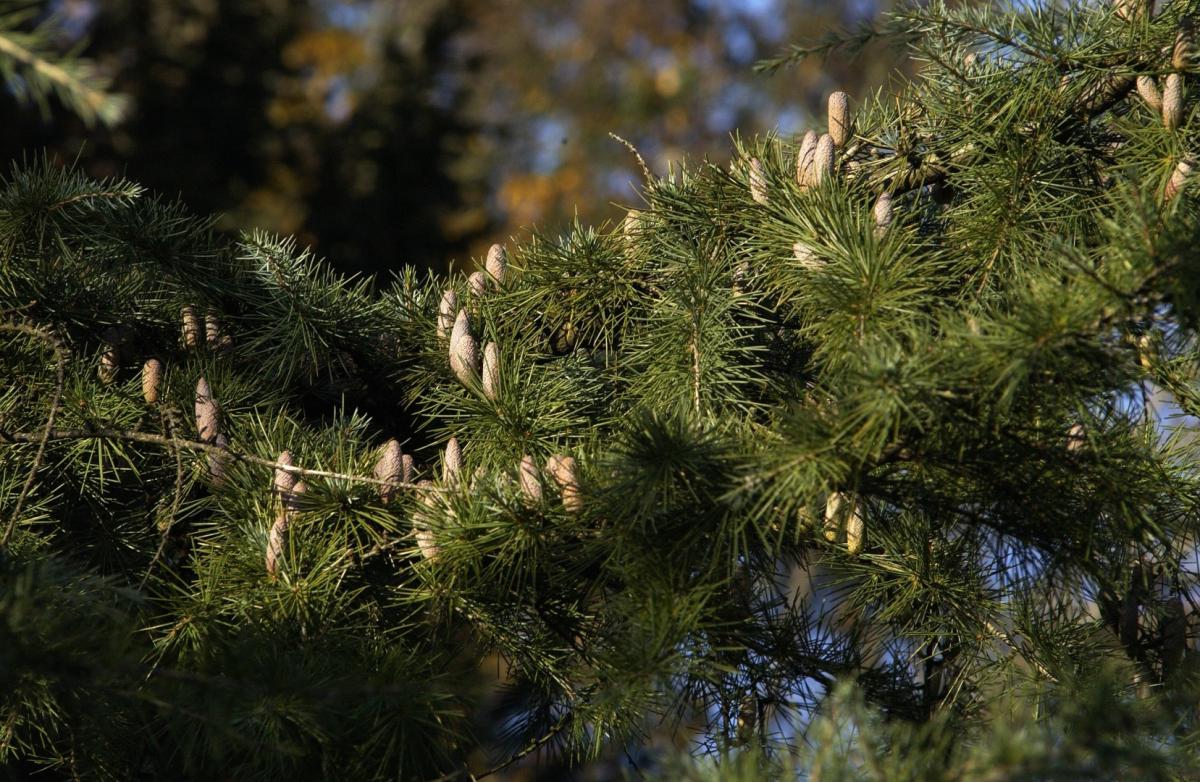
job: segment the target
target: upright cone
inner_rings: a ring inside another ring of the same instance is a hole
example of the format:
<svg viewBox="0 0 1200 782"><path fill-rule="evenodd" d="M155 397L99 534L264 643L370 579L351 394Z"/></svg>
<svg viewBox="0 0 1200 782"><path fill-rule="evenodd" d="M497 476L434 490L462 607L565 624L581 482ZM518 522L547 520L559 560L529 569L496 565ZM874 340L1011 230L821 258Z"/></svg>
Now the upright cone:
<svg viewBox="0 0 1200 782"><path fill-rule="evenodd" d="M194 410L198 434L201 441L210 444L215 443L217 437L221 432L220 409L213 396L209 384L205 378L201 376L196 385Z"/></svg>
<svg viewBox="0 0 1200 782"><path fill-rule="evenodd" d="M803 189L809 187L812 183L815 154L819 136L813 131L808 129L802 140L797 158L796 177L798 185Z"/></svg>
<svg viewBox="0 0 1200 782"><path fill-rule="evenodd" d="M151 358L143 363L141 376L143 396L146 403L152 405L157 404L160 398L160 393L164 369L163 363L158 358Z"/></svg>
<svg viewBox="0 0 1200 782"><path fill-rule="evenodd" d="M752 199L761 205L765 205L769 202L767 182L765 168L761 160L757 158L752 158L750 162L749 171L749 186Z"/></svg>
<svg viewBox="0 0 1200 782"><path fill-rule="evenodd" d="M463 459L459 442L456 437L451 437L444 451L443 468L443 483L449 485L457 482L463 473Z"/></svg>
<svg viewBox="0 0 1200 782"><path fill-rule="evenodd" d="M477 380L480 370L480 360L478 344L471 331L470 321L466 310L460 310L454 325L451 335L449 352L451 369L463 385L470 385Z"/></svg>
<svg viewBox="0 0 1200 782"><path fill-rule="evenodd" d="M453 289L447 289L441 298L437 320L437 334L440 339L448 337L454 325L458 306L457 295Z"/></svg>
<svg viewBox="0 0 1200 782"><path fill-rule="evenodd" d="M299 497L307 492L309 486L303 481L298 481L291 490L284 495L274 523L269 531L267 547L265 558L265 567L269 577L273 579L277 577L279 568L284 558L289 530L299 509Z"/></svg>
<svg viewBox="0 0 1200 782"><path fill-rule="evenodd" d="M578 482L577 463L573 457L564 455L555 455L550 457L547 463L547 471L559 487L564 508L570 513L576 513L582 510L583 504Z"/></svg>
<svg viewBox="0 0 1200 782"><path fill-rule="evenodd" d="M873 208L873 214L875 226L875 235L881 237L886 234L893 222L893 196L888 192L884 192L878 198Z"/></svg>
<svg viewBox="0 0 1200 782"><path fill-rule="evenodd" d="M840 531L842 520L842 506L845 498L839 491L830 493L826 501L824 528L824 536L828 542L836 542Z"/></svg>
<svg viewBox="0 0 1200 782"><path fill-rule="evenodd" d="M1184 98L1184 87L1182 75L1176 73L1167 75L1162 101L1162 117L1164 126L1170 130L1177 129L1182 121Z"/></svg>
<svg viewBox="0 0 1200 782"><path fill-rule="evenodd" d="M1173 171L1164 191L1164 200L1169 202L1179 194L1187 183L1193 172L1194 166L1191 160L1185 158L1179 161Z"/></svg>
<svg viewBox="0 0 1200 782"><path fill-rule="evenodd" d="M487 291L487 278L483 272L476 271L469 275L468 280L469 292L476 297L481 297L485 295Z"/></svg>
<svg viewBox="0 0 1200 782"><path fill-rule="evenodd" d="M849 109L849 99L847 93L840 91L834 91L828 98L827 114L829 133L835 147L841 149L847 144L851 136L851 123Z"/></svg>
<svg viewBox="0 0 1200 782"><path fill-rule="evenodd" d="M281 500L293 489L298 481L298 477L296 473L277 467L273 473L273 491ZM276 463L279 467L295 467L294 457L289 450L283 450L277 458Z"/></svg>
<svg viewBox="0 0 1200 782"><path fill-rule="evenodd" d="M203 343L205 327L198 311L193 306L184 306L182 310L182 335L184 346L188 349L196 349Z"/></svg>
<svg viewBox="0 0 1200 782"><path fill-rule="evenodd" d="M818 185L833 174L835 169L835 146L833 140L829 134L825 134L820 137L814 154L813 173L811 181L812 186Z"/></svg>
<svg viewBox="0 0 1200 782"><path fill-rule="evenodd" d="M102 353L99 360L97 370L97 374L102 384L109 385L115 380L119 367L119 354L117 346L109 344Z"/></svg>
<svg viewBox="0 0 1200 782"><path fill-rule="evenodd" d="M393 496L398 485L403 479L403 456L400 444L396 439L392 438L387 441L381 450L380 455L374 466L373 474L376 479L385 482L378 485L378 492L382 502L388 502Z"/></svg>
<svg viewBox="0 0 1200 782"><path fill-rule="evenodd" d="M485 268L488 274L492 279L498 288L503 286L507 272L508 262L507 253L503 245L499 244L493 244L489 249L486 259Z"/></svg>
<svg viewBox="0 0 1200 782"><path fill-rule="evenodd" d="M1141 75L1137 77L1136 84L1137 91L1147 105L1153 112L1161 114L1162 110L1162 98L1154 78L1148 75Z"/></svg>
<svg viewBox="0 0 1200 782"><path fill-rule="evenodd" d="M542 501L543 493L541 478L535 462L531 456L526 455L522 459L519 466L519 485L523 497L527 505L536 505Z"/></svg>
<svg viewBox="0 0 1200 782"><path fill-rule="evenodd" d="M482 363L482 383L485 396L489 399L494 401L498 397L500 380L499 351L495 342L490 342L485 345Z"/></svg>

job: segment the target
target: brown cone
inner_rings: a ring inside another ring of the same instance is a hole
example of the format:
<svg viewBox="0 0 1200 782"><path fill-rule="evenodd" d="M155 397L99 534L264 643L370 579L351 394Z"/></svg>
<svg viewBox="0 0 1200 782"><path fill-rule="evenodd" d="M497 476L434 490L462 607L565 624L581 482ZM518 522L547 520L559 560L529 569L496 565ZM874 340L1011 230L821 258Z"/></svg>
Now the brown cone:
<svg viewBox="0 0 1200 782"><path fill-rule="evenodd" d="M527 505L535 505L541 502L543 494L541 479L539 472L532 457L527 455L522 458L519 467L519 483L521 491Z"/></svg>
<svg viewBox="0 0 1200 782"><path fill-rule="evenodd" d="M827 113L829 133L836 148L843 148L848 142L851 136L851 123L849 111L849 99L847 93L840 91L832 92L828 99Z"/></svg>
<svg viewBox="0 0 1200 782"><path fill-rule="evenodd" d="M498 396L500 380L499 354L498 347L495 342L490 342L485 346L482 364L482 381L484 394L489 399L494 401Z"/></svg>
<svg viewBox="0 0 1200 782"><path fill-rule="evenodd" d="M486 260L485 267L488 274L492 279L498 288L503 286L507 271L508 264L507 253L503 245L497 244L493 244L489 249Z"/></svg>
<svg viewBox="0 0 1200 782"><path fill-rule="evenodd" d="M293 490L298 480L298 474L282 469L275 469L273 477L273 491L281 498ZM289 450L283 450L278 457L275 464L287 467L295 467L293 455Z"/></svg>
<svg viewBox="0 0 1200 782"><path fill-rule="evenodd" d="M403 456L399 441L393 438L388 440L383 447L381 454L374 467L373 473L375 478L386 482L378 485L378 492L381 499L385 502L389 501L394 494L395 489L403 476Z"/></svg>
<svg viewBox="0 0 1200 782"><path fill-rule="evenodd" d="M195 404L194 409L199 440L206 443L214 443L217 437L221 432L220 411L206 379L202 377L197 382L195 394Z"/></svg>
<svg viewBox="0 0 1200 782"><path fill-rule="evenodd" d="M818 139L816 132L809 129L805 134L801 143L798 155L796 172L797 182L803 190L812 184L814 160Z"/></svg>
<svg viewBox="0 0 1200 782"><path fill-rule="evenodd" d="M1164 191L1164 199L1167 201L1174 199L1187 183L1193 171L1194 167L1192 161L1188 159L1179 160L1168 182Z"/></svg>
<svg viewBox="0 0 1200 782"><path fill-rule="evenodd" d="M186 306L182 308L182 334L184 346L189 349L195 349L202 343L204 331L204 325L198 312L194 307Z"/></svg>
<svg viewBox="0 0 1200 782"><path fill-rule="evenodd" d="M877 236L882 236L888 232L893 220L893 198L890 193L884 192L878 198L873 208L873 213L875 225L875 232Z"/></svg>
<svg viewBox="0 0 1200 782"><path fill-rule="evenodd" d="M765 168L762 162L757 158L752 158L750 162L749 175L749 185L751 195L754 201L762 205L766 205L769 201Z"/></svg>
<svg viewBox="0 0 1200 782"><path fill-rule="evenodd" d="M480 370L480 360L478 344L471 332L470 320L466 310L460 310L454 325L450 342L450 366L456 377L465 385L470 385L477 380Z"/></svg>
<svg viewBox="0 0 1200 782"><path fill-rule="evenodd" d="M1170 130L1178 128L1181 123L1183 115L1184 91L1183 77L1177 73L1167 75L1162 101L1162 118L1165 127Z"/></svg>
<svg viewBox="0 0 1200 782"><path fill-rule="evenodd" d="M457 294L451 289L447 289L441 298L437 320L437 334L439 338L446 338L450 333L454 325L458 306Z"/></svg>
<svg viewBox="0 0 1200 782"><path fill-rule="evenodd" d="M150 358L143 365L141 374L143 395L147 404L155 405L159 401L161 385L164 372L164 365L158 358Z"/></svg>
<svg viewBox="0 0 1200 782"><path fill-rule="evenodd" d="M576 513L582 510L582 496L580 492L577 476L577 463L573 457L562 455L554 455L547 461L547 471L559 486L564 507L569 513Z"/></svg>

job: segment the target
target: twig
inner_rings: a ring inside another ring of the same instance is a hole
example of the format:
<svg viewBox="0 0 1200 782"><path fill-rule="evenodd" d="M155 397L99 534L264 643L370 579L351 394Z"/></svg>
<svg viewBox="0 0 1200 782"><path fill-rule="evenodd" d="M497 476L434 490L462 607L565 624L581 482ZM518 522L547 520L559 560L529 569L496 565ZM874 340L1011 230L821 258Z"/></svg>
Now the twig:
<svg viewBox="0 0 1200 782"><path fill-rule="evenodd" d="M45 426L41 434L29 440L38 443L38 448L21 491L18 496L8 524L0 541L0 547L7 546L15 530L24 504L31 490L37 474L43 464L47 443L51 436L64 389L66 361L66 352L60 340L50 332L25 324L0 323L0 332L14 332L38 339L52 347L55 353L57 365L56 372L56 384Z"/></svg>
<svg viewBox="0 0 1200 782"><path fill-rule="evenodd" d="M175 437L103 427L95 427L86 429L47 430L47 440L115 439L170 447L174 445L189 451L226 455L236 461L257 465L302 476L327 478L379 485L387 485L394 488L418 488L417 484L401 482L330 471L304 468L280 464L274 461L234 450L228 447ZM25 432L10 432L0 429L0 442L36 442L41 435ZM450 492L448 488L424 485L421 490L439 492Z"/></svg>

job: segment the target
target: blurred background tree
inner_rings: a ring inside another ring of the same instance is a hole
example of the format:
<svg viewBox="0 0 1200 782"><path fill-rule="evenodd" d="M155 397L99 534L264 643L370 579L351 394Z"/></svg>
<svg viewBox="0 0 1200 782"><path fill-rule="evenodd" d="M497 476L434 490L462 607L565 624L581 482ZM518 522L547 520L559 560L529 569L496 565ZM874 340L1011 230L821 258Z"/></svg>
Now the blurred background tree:
<svg viewBox="0 0 1200 782"><path fill-rule="evenodd" d="M807 65L769 77L753 73L753 62L833 27L854 27L879 13L887 0L662 0L652 3L611 0L58 0L8 3L28 28L54 20L58 48L79 47L130 101L124 120L105 128L57 104L47 113L16 109L17 89L7 91L0 152L9 161L43 148L96 176L127 175L162 193L180 194L199 212L223 212L222 228L258 227L298 236L343 270L379 272L407 263L434 268L470 264L489 244L536 224L554 233L575 217L595 224L622 214L612 203L632 201L640 167L630 152L608 135L614 132L636 145L656 174L681 157L727 158L729 133L796 132L834 86L860 96L896 66L897 55L875 49L819 68Z"/></svg>

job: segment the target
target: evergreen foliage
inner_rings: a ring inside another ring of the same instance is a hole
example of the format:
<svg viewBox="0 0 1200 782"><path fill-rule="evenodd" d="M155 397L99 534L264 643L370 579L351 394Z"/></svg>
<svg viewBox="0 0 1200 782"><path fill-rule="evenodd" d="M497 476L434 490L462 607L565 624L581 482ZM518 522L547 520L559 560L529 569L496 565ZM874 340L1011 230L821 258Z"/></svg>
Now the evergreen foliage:
<svg viewBox="0 0 1200 782"><path fill-rule="evenodd" d="M536 757L548 776L590 761L670 779L1184 779L1196 776L1197 413L1200 223L1192 171L1197 141L1192 23L1200 2L1173 1L1155 13L1144 3L955 10L938 3L898 11L886 28L928 65L888 94L830 106L843 134L741 141L732 170L701 163L646 182L643 201L622 225L575 230L492 253L478 278L341 279L290 241L256 233L228 246L182 208L122 181L95 182L41 162L15 168L0 194L0 757L16 779L38 770L96 779L481 778ZM391 440L417 461L412 475Z"/></svg>

